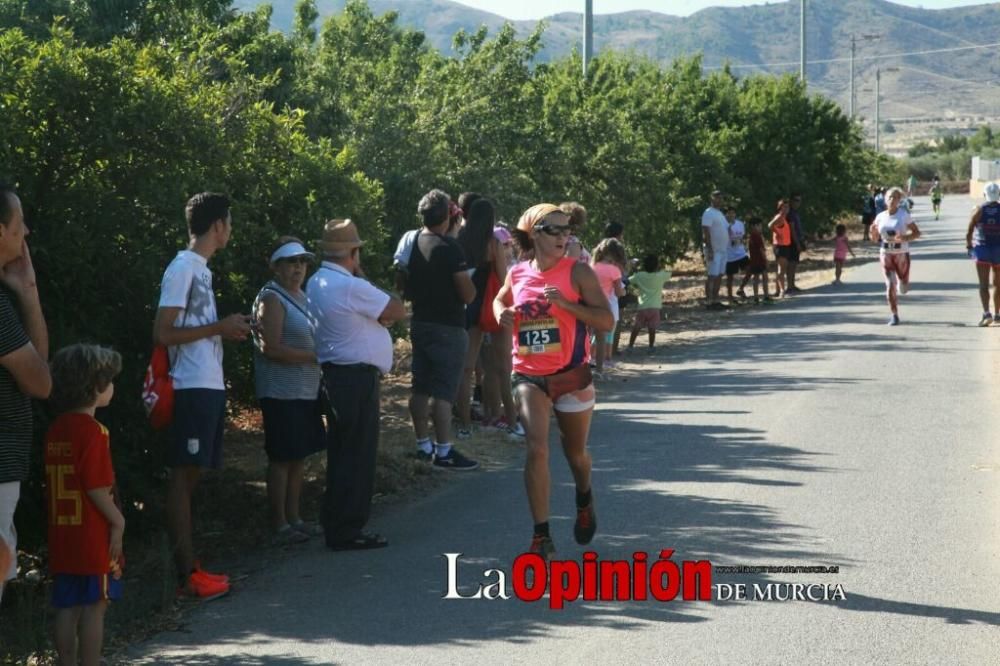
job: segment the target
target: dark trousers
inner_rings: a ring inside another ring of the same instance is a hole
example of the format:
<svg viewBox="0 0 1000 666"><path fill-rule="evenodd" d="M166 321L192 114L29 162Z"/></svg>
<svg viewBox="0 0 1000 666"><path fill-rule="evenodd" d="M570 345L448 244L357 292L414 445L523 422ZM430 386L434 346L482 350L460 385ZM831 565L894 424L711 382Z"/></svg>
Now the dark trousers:
<svg viewBox="0 0 1000 666"><path fill-rule="evenodd" d="M326 488L321 515L327 543L336 543L356 538L369 519L374 483L380 419L380 372L373 366L362 364L347 366L324 363L323 368L324 381L336 419L327 430L327 471Z"/></svg>

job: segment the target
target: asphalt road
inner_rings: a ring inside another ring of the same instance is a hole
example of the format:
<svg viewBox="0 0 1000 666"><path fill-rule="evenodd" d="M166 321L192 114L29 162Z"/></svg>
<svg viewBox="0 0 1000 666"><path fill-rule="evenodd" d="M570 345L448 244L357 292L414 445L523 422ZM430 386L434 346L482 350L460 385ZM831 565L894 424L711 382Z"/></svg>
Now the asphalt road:
<svg viewBox="0 0 1000 666"><path fill-rule="evenodd" d="M934 222L927 199L917 199L916 220L926 235L913 247L913 291L901 302L901 327L888 328L881 274L875 262L848 271L845 285L817 288L777 306L732 315L730 325L693 344L663 350L642 376L602 391L591 437L599 528L593 547L602 559L629 559L634 551L675 550L674 561L706 559L717 565L839 566L839 573L714 574L713 583L792 583L841 585L847 599L831 601L574 601L558 612L541 601L446 600L446 553L464 552L458 584L465 595L475 591L485 569L506 570L529 543L531 527L518 466L457 475L441 493L381 512L372 524L393 542L387 550L332 554L317 544L238 585L231 595L195 610L183 632L162 633L128 653L138 663L266 664L763 663L1000 663L1000 421L995 414L1000 394L1000 329L976 327L980 312L973 268L964 253L964 231L971 201L949 195L941 221ZM554 450L553 535L561 558L581 559L584 549L572 542L573 493L565 463Z"/></svg>

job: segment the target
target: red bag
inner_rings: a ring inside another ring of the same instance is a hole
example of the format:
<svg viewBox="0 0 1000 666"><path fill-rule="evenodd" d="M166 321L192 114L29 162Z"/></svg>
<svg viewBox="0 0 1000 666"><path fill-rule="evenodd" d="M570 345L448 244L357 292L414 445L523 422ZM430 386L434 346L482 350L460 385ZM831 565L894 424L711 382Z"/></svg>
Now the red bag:
<svg viewBox="0 0 1000 666"><path fill-rule="evenodd" d="M163 345L156 345L153 350L150 362L147 368L142 394L142 398L146 413L153 428L158 430L168 427L173 419L174 396L173 380L170 374L170 363L167 347Z"/></svg>
<svg viewBox="0 0 1000 666"><path fill-rule="evenodd" d="M495 272L491 267L485 288L478 324L481 331L488 333L494 333L501 330L501 326L494 316L493 307L493 303L502 286Z"/></svg>

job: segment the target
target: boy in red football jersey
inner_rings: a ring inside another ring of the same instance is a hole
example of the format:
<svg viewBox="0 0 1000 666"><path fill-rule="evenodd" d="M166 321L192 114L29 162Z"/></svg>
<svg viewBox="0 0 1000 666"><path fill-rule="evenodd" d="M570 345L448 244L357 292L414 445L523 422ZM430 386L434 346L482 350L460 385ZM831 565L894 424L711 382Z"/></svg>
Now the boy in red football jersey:
<svg viewBox="0 0 1000 666"><path fill-rule="evenodd" d="M122 546L124 519L113 494L115 479L111 461L108 430L94 418L95 410L110 403L114 390L113 378L121 371L121 357L116 351L94 345L75 344L60 350L52 360L53 390L49 400L57 416L45 436L45 465L49 514L49 567L54 579L52 602L55 609L55 643L61 664L99 664L101 660L104 616L109 600L121 598Z"/></svg>

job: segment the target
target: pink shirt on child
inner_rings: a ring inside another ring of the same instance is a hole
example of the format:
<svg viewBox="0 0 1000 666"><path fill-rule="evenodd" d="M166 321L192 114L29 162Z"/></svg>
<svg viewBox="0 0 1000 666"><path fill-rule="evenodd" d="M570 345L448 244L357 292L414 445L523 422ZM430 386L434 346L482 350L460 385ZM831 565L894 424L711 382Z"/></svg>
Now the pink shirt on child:
<svg viewBox="0 0 1000 666"><path fill-rule="evenodd" d="M604 262L597 262L592 267L599 281L600 286L606 297L610 299L613 295L616 282L620 281L622 276L621 271L616 265Z"/></svg>
<svg viewBox="0 0 1000 666"><path fill-rule="evenodd" d="M848 253L848 240L846 236L837 236L835 239L835 248L834 257L835 261L842 261L846 260Z"/></svg>

